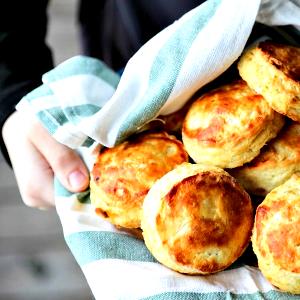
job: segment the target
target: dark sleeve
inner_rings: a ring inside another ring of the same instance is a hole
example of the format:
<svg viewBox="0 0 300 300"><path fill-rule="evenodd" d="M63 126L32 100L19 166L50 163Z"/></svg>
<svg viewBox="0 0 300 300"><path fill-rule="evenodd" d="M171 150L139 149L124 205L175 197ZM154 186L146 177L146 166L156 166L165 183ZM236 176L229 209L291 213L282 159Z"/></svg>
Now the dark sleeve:
<svg viewBox="0 0 300 300"><path fill-rule="evenodd" d="M205 0L171 0L167 1L155 0L140 0L136 1L132 0L87 0L89 1L81 0L79 3L78 17L79 21L79 29L81 40L83 54L103 60L107 64L115 70L122 69L139 48L146 43L149 39L179 18L185 13L201 4Z"/></svg>
<svg viewBox="0 0 300 300"><path fill-rule="evenodd" d="M11 113L15 110L15 106L23 96L41 84L41 78L42 74L51 69L53 65L50 51L45 42L47 23L47 16L46 12L48 0L43 0L15 1L12 0L8 1L1 1L0 6L0 130L5 121ZM1 149L6 159L7 157L6 151L1 134Z"/></svg>

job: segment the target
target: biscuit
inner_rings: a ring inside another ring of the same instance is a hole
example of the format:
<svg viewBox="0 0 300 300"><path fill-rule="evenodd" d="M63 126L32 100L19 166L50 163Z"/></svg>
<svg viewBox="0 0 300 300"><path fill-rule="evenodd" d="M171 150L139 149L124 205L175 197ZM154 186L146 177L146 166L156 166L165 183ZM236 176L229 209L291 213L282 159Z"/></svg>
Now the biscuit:
<svg viewBox="0 0 300 300"><path fill-rule="evenodd" d="M91 200L97 214L107 220L116 225L128 228L136 228L140 227L140 223L142 204L145 196L154 182L176 166L188 160L188 156L183 147L183 144L174 137L164 132L156 133L145 132L145 133L137 135L117 146L113 148L106 149L100 152L98 156L91 172L90 189L90 194Z"/></svg>
<svg viewBox="0 0 300 300"><path fill-rule="evenodd" d="M284 117L273 110L262 97L249 88L244 81L240 80L216 89L203 95L192 104L183 123L182 136L184 145L188 153L195 162L217 166L223 168L232 168L240 166L249 161L259 154L260 150L268 140L276 136L278 132L284 124Z"/></svg>
<svg viewBox="0 0 300 300"><path fill-rule="evenodd" d="M241 167L229 171L248 192L254 195L264 196L272 190L283 183L293 175L296 171L300 171L300 123L293 122L282 129L278 136L262 149L260 154L250 162Z"/></svg>
<svg viewBox="0 0 300 300"><path fill-rule="evenodd" d="M263 96L272 108L278 112L287 116L295 121L300 121L300 48L292 46L275 43L271 41L260 42L256 47L244 52L238 63L238 68L240 75L248 84L255 91Z"/></svg>
<svg viewBox="0 0 300 300"><path fill-rule="evenodd" d="M181 139L182 127L183 122L187 112L191 104L192 100L191 98L184 106L178 110L170 114L166 115L160 115L142 127L142 130L146 129L147 130L156 130L165 131L170 134L174 135L180 139Z"/></svg>
<svg viewBox="0 0 300 300"><path fill-rule="evenodd" d="M258 207L256 213L252 239L253 250L258 259L258 265L264 276L275 286L285 291L297 294L300 294L300 176L295 174L287 181L282 185L276 188L268 194L263 202Z"/></svg>
<svg viewBox="0 0 300 300"><path fill-rule="evenodd" d="M143 205L142 228L145 244L156 259L166 266L178 272L190 274L209 274L223 270L233 263L243 252L249 243L254 219L250 197L230 175L222 169L212 166L184 163L165 175L153 185L146 197Z"/></svg>

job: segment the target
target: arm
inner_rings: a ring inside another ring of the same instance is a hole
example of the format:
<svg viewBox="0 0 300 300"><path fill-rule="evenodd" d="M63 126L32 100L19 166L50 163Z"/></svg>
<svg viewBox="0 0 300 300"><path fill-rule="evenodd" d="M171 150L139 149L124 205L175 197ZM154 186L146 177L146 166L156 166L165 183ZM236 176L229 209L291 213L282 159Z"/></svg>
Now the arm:
<svg viewBox="0 0 300 300"><path fill-rule="evenodd" d="M7 160L11 162L22 198L27 205L38 207L46 207L54 205L53 184L53 175L56 174L64 186L71 191L75 192L85 189L88 185L88 175L87 170L80 158L74 151L55 141L41 125L38 121L31 117L24 116L19 112L14 112L15 106L23 96L42 83L41 80L42 74L53 68L51 53L45 42L47 23L46 9L48 1L44 0L37 1L6 1L0 4L0 125L2 129L1 149Z"/></svg>

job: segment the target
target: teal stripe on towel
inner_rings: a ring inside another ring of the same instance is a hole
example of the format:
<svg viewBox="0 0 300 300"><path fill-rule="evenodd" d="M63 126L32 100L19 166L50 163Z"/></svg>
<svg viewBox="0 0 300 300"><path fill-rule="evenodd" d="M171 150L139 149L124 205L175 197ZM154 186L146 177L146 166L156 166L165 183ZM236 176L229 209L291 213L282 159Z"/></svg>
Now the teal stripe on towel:
<svg viewBox="0 0 300 300"><path fill-rule="evenodd" d="M168 292L144 298L142 300L284 300L282 299L289 300L293 300L300 299L300 297L295 295L278 291L273 290L266 292L257 292L249 294L236 294L229 291L225 292L216 292L204 293L198 292L200 293L194 292Z"/></svg>
<svg viewBox="0 0 300 300"><path fill-rule="evenodd" d="M25 95L23 99L24 99L30 103L37 99L47 96L53 96L54 94L51 89L47 86L45 85L41 85L33 90L27 94Z"/></svg>
<svg viewBox="0 0 300 300"><path fill-rule="evenodd" d="M66 107L62 110L62 108L58 107L54 107L46 109L37 113L37 115L40 120L48 130L53 135L59 127L69 122L75 125L80 122L83 118L91 116L101 109L99 106L91 104L83 104L81 105L77 105ZM89 143L92 141L88 140L85 142Z"/></svg>
<svg viewBox="0 0 300 300"><path fill-rule="evenodd" d="M93 145L95 141L91 138L89 137L88 136L84 142L83 141L82 147L87 147L87 148Z"/></svg>
<svg viewBox="0 0 300 300"><path fill-rule="evenodd" d="M63 197L69 197L73 195L74 193L71 192L66 189L60 182L57 178L58 177L54 177L54 184L55 196L58 197L56 196Z"/></svg>
<svg viewBox="0 0 300 300"><path fill-rule="evenodd" d="M74 124L77 124L84 119L93 115L99 111L102 108L94 104L87 103L85 104L77 105L66 107L63 109L65 114L70 121Z"/></svg>
<svg viewBox="0 0 300 300"><path fill-rule="evenodd" d="M120 76L101 61L95 58L84 56L79 55L71 58L67 60L59 65L54 69L43 75L43 82L49 83L64 79L72 76L81 75L93 75L103 80L115 88L116 88L120 80Z"/></svg>
<svg viewBox="0 0 300 300"><path fill-rule="evenodd" d="M64 237L67 243L77 261L81 266L97 260L108 259L122 259L131 261L156 262L156 261L146 247L143 241L128 235L113 232L97 231L87 231L83 232L74 233Z"/></svg>
<svg viewBox="0 0 300 300"><path fill-rule="evenodd" d="M204 3L199 7L198 11L192 18L187 20L166 42L158 53L154 60L150 75L148 88L138 108L133 111L128 117L126 121L120 129L117 139L118 143L131 134L138 128L155 117L157 113L167 100L176 82L179 73L191 46L198 34L208 22L215 13L222 0L211 0Z"/></svg>
<svg viewBox="0 0 300 300"><path fill-rule="evenodd" d="M54 108L49 108L44 110L37 113L37 116L47 129L50 134L52 135L56 132L58 128L68 122L68 120L64 113L60 107L52 107Z"/></svg>
<svg viewBox="0 0 300 300"><path fill-rule="evenodd" d="M54 177L54 182L55 196L58 197L70 197L74 195L80 203L90 204L91 203L90 198L90 190L88 189L82 192L77 193L73 193L67 190L60 182L57 178L58 177Z"/></svg>

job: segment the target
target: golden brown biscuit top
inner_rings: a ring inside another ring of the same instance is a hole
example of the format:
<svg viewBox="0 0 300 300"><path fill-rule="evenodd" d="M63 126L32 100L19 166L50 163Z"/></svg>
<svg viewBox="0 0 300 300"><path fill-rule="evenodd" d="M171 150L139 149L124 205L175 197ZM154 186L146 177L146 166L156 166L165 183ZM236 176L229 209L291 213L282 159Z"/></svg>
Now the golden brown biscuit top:
<svg viewBox="0 0 300 300"><path fill-rule="evenodd" d="M270 166L275 165L279 162L287 161L300 162L300 124L295 122L294 122L283 128L279 135L264 148L262 150L259 156L247 164L247 168L252 169L259 168L263 166L267 167L268 164Z"/></svg>
<svg viewBox="0 0 300 300"><path fill-rule="evenodd" d="M233 83L214 90L205 94L193 103L187 115L183 124L183 133L188 137L195 138L209 146L221 146L227 143L238 143L249 137L253 137L261 131L265 122L269 120L272 111L268 104L264 101L263 97L250 89L244 81L240 80Z"/></svg>
<svg viewBox="0 0 300 300"><path fill-rule="evenodd" d="M113 148L106 149L99 154L93 168L91 175L92 179L101 190L115 199L116 201L115 205L118 206L118 200L121 206L127 205L129 208L140 204L141 200L147 193L149 189L157 179L161 177L167 172L171 170L177 165L188 160L188 156L183 147L182 143L172 136L162 132L163 133L140 134Z"/></svg>
<svg viewBox="0 0 300 300"><path fill-rule="evenodd" d="M169 252L179 264L190 265L204 272L214 272L224 268L224 264L228 267L228 258L223 258L219 257L219 261L209 257L209 252L224 247L229 247L233 239L239 240L239 231L241 227L246 228L249 237L252 226L252 211L250 198L236 183L231 177L212 172L210 171L191 176L184 179L173 187L161 202L159 213L156 218L156 227L163 245L169 249ZM239 250L244 248L248 241L244 241ZM203 253L207 253L208 258L203 260ZM202 254L202 258L198 258L198 254Z"/></svg>
<svg viewBox="0 0 300 300"><path fill-rule="evenodd" d="M272 65L286 74L290 78L296 81L300 82L300 48L295 47L287 45L279 44L270 41L267 41L259 43L258 48L266 58Z"/></svg>
<svg viewBox="0 0 300 300"><path fill-rule="evenodd" d="M300 177L292 178L288 184L293 188L281 192L276 189L271 192L263 203L258 208L256 214L256 242L257 246L260 250L262 257L271 256L275 264L288 271L296 273L300 273L300 189Z"/></svg>

